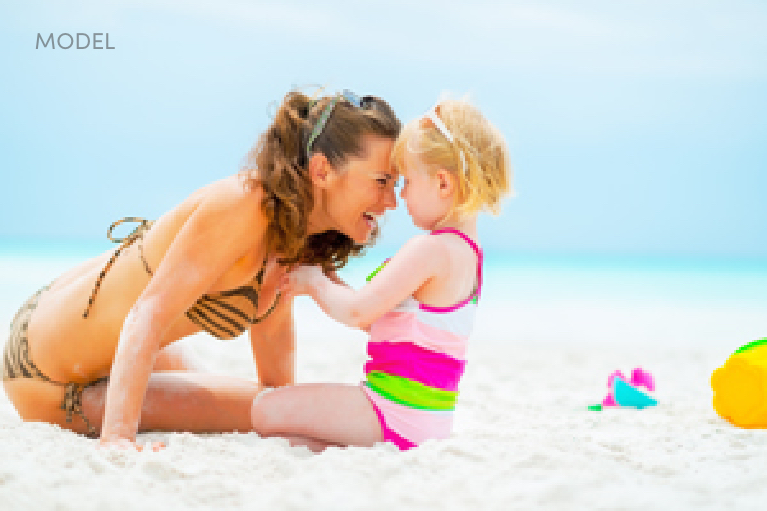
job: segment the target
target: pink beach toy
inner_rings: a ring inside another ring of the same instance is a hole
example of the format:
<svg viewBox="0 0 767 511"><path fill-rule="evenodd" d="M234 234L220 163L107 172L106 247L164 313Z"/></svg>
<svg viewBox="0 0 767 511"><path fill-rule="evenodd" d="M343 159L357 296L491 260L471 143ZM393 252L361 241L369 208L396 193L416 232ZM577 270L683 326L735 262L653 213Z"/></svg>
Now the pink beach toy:
<svg viewBox="0 0 767 511"><path fill-rule="evenodd" d="M644 370L640 368L635 368L632 372L631 380L630 380L629 384L636 387L645 387L648 391L652 392L655 390L655 386L653 377L650 372Z"/></svg>
<svg viewBox="0 0 767 511"><path fill-rule="evenodd" d="M657 406L657 401L640 388L644 388L649 392L655 391L655 384L654 379L651 373L640 368L636 368L632 371L630 380L619 370L614 371L608 378L608 393L600 405L593 405L588 408L595 411L601 410L604 407L632 407L640 409L650 406Z"/></svg>

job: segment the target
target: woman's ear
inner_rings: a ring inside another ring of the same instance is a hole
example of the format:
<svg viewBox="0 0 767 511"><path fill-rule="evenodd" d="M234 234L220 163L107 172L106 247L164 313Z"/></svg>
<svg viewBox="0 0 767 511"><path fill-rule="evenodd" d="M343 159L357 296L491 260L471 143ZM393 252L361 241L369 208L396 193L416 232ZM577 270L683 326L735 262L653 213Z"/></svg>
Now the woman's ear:
<svg viewBox="0 0 767 511"><path fill-rule="evenodd" d="M455 189L455 178L452 173L444 169L440 169L436 172L434 177L438 180L440 192L440 196L444 198L450 197L453 193Z"/></svg>
<svg viewBox="0 0 767 511"><path fill-rule="evenodd" d="M335 175L334 170L324 154L320 152L315 152L310 158L308 168L310 178L314 186L325 189L329 187Z"/></svg>

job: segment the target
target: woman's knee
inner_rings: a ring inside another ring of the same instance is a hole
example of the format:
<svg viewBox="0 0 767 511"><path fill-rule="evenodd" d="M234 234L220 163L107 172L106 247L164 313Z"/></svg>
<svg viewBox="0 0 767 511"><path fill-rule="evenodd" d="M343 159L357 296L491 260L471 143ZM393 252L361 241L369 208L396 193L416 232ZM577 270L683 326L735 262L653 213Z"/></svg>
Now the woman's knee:
<svg viewBox="0 0 767 511"><path fill-rule="evenodd" d="M281 422L280 417L282 414L279 408L279 399L275 401L275 397L274 392L279 388L264 387L258 395L253 400L251 408L251 424L254 431L264 436L272 435L279 432Z"/></svg>

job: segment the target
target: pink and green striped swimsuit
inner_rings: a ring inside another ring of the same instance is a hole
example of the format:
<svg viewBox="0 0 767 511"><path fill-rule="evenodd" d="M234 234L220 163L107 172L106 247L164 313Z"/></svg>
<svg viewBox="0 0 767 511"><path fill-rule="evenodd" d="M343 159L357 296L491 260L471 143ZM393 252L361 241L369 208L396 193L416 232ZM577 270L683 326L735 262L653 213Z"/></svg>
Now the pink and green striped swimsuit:
<svg viewBox="0 0 767 511"><path fill-rule="evenodd" d="M379 418L384 439L404 450L411 448L428 439L448 438L452 430L453 412L458 391L458 385L465 368L467 343L472 329L482 281L482 251L467 235L455 229L432 230L433 235L448 233L458 235L472 247L478 258L476 290L470 297L450 307L433 307L419 302L411 296L372 324L367 349L369 358L364 368L366 379L362 385Z"/></svg>

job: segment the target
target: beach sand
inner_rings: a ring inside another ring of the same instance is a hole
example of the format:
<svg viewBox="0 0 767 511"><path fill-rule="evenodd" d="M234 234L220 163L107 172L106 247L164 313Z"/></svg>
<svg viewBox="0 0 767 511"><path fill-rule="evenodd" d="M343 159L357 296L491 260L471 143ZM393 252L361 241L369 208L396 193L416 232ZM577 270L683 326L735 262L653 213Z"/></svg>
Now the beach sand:
<svg viewBox="0 0 767 511"><path fill-rule="evenodd" d="M732 347L627 343L588 343L526 342L476 337L471 342L468 365L456 411L455 432L449 440L432 441L405 453L388 444L370 448L332 448L317 456L279 439L262 439L252 433L197 435L182 433L153 433L140 435L140 441L161 440L168 445L162 452L98 451L94 441L46 424L21 423L5 397L0 402L0 506L3 510L244 509L380 510L423 509L536 509L683 510L764 509L767 504L767 431L736 429L718 417L711 407L710 373L725 360ZM324 320L317 311L303 314L298 345L299 381L359 382L364 358L364 336ZM642 410L614 409L594 413L585 408L605 397L607 375L615 369L630 370L640 365L656 375L658 407ZM253 367L246 337L226 343L201 335L182 341L209 363L212 371L252 378Z"/></svg>
<svg viewBox="0 0 767 511"><path fill-rule="evenodd" d="M173 510L177 509L376 510L440 509L449 510L716 510L767 509L767 431L737 429L715 415L711 405L710 374L738 346L765 335L767 274L666 272L616 273L535 271L495 268L488 278L469 349L468 364L457 405L454 434L449 440L432 441L405 453L388 444L369 448L332 448L317 456L279 439L262 439L252 433L199 435L168 433L141 434L138 441L162 440L168 447L159 453L96 450L96 442L47 424L22 423L4 395L0 392L0 510ZM298 381L358 383L362 378L366 336L328 320L307 298L296 301ZM75 263L75 258L0 256L0 325L7 324L25 297ZM607 376L617 368L627 372L638 365L654 373L659 406L643 410L617 409L593 412L586 408L605 397ZM255 372L247 337L225 342L201 334L182 341L211 371L253 379ZM363 282L369 267L355 277Z"/></svg>

